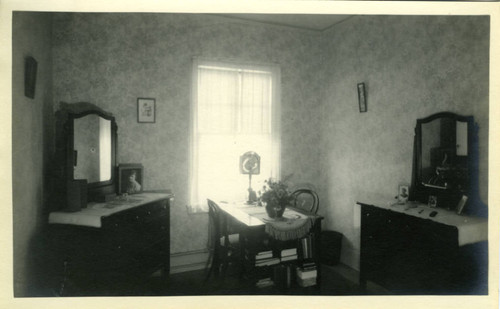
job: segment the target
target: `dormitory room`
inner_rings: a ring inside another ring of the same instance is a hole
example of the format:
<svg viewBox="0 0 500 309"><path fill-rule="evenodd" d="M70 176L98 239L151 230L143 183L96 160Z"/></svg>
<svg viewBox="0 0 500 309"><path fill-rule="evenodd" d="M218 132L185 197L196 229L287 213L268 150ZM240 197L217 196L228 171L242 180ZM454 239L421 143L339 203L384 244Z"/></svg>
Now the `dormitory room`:
<svg viewBox="0 0 500 309"><path fill-rule="evenodd" d="M304 296L305 300L319 296L487 296L495 292L488 271L492 264L488 240L489 198L490 78L491 15L401 15L134 13L12 11L12 192L13 270L10 276L13 297L154 296L168 299L177 296Z"/></svg>

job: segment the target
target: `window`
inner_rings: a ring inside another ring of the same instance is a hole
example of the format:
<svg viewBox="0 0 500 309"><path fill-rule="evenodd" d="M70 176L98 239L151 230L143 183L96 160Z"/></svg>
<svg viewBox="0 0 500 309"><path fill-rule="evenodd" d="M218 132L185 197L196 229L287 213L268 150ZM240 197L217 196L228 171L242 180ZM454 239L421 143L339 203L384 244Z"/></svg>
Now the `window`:
<svg viewBox="0 0 500 309"><path fill-rule="evenodd" d="M256 151L261 157L261 174L252 176L252 188L258 192L266 178L279 176L279 67L272 66L243 65L195 60L193 70L191 125L190 205L192 211L207 211L207 198L215 200L243 200L248 197L249 176L239 173L239 157L247 151Z"/></svg>

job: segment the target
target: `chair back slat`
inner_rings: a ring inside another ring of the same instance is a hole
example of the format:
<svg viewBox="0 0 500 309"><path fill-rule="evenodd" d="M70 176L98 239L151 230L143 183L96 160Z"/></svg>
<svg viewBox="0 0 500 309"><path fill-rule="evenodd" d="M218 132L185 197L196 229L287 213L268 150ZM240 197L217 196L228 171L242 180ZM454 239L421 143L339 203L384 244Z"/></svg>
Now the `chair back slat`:
<svg viewBox="0 0 500 309"><path fill-rule="evenodd" d="M227 224L227 217L221 214L221 210L219 206L213 201L207 198L207 202L209 207L209 215L213 223L214 227L214 232L213 239L216 243L220 243L217 241L222 237L224 237L224 242L227 247L229 242L229 238Z"/></svg>
<svg viewBox="0 0 500 309"><path fill-rule="evenodd" d="M292 193L293 199L292 205L296 208L304 210L311 213L316 214L319 208L319 198L316 192L312 190L308 189L298 189Z"/></svg>

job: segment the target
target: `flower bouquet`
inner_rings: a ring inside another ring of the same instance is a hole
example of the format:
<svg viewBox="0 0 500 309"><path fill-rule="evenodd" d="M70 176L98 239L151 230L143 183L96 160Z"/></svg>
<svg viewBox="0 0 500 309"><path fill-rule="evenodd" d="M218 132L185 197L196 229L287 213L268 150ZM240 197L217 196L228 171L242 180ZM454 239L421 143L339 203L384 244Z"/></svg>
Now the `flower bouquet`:
<svg viewBox="0 0 500 309"><path fill-rule="evenodd" d="M287 176L284 181L274 180L271 178L265 181L262 191L259 191L259 203L266 207L266 212L270 218L281 218L286 208L290 203L293 199L293 197L287 186L286 181L292 176Z"/></svg>

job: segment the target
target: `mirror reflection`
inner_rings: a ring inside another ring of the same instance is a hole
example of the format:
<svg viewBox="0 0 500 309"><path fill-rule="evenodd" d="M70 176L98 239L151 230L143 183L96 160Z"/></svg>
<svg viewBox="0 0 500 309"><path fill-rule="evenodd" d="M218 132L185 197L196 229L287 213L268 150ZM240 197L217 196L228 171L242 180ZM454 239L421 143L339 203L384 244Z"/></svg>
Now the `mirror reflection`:
<svg viewBox="0 0 500 309"><path fill-rule="evenodd" d="M425 186L443 189L454 189L462 192L467 190L468 178L467 180L468 144L468 123L464 121L458 121L452 118L438 118L421 125L421 166L422 184Z"/></svg>
<svg viewBox="0 0 500 309"><path fill-rule="evenodd" d="M111 129L111 121L94 114L90 114L80 118L74 119L74 144L75 156L74 179L87 179L88 183L107 181L111 179L112 159L111 138L112 134Z"/></svg>

